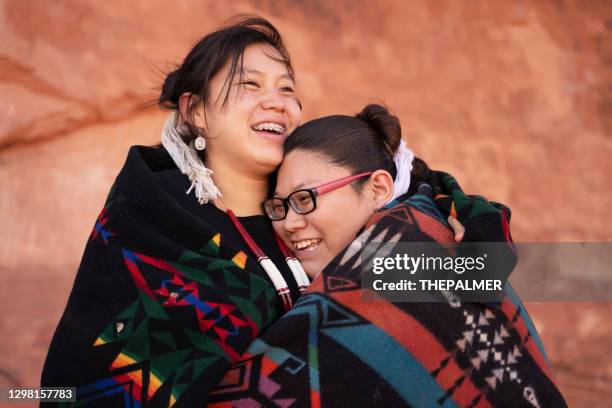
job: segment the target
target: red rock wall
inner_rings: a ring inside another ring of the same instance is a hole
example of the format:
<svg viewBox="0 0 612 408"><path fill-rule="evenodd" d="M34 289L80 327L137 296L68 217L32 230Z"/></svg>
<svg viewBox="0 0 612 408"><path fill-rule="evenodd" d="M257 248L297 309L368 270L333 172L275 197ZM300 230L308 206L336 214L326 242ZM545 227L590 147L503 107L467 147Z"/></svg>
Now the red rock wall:
<svg viewBox="0 0 612 408"><path fill-rule="evenodd" d="M612 229L608 220L612 167L612 3L605 1L380 1L320 1L280 2L268 0L234 2L149 0L140 2L65 0L61 2L0 0L0 119L0 277L0 308L10 311L0 318L0 384L36 385L48 342L64 304L89 231L130 145L157 143L165 114L144 105L155 98L165 72L183 57L194 42L235 13L257 13L271 19L284 34L294 61L306 119L337 113L355 114L365 103L384 101L400 116L408 144L432 166L455 174L465 189L507 203L513 210L512 229L516 241L611 241ZM612 396L608 389L612 373L612 335L607 317L612 306L601 304L531 304L529 309L541 331L563 391L573 406L600 406Z"/></svg>

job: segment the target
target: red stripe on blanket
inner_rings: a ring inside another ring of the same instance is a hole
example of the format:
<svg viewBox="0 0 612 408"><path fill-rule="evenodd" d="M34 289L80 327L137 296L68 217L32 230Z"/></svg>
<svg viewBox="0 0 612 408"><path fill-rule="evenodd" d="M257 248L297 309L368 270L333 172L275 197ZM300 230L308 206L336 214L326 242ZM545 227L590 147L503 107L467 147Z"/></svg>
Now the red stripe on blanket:
<svg viewBox="0 0 612 408"><path fill-rule="evenodd" d="M148 284L135 263L124 257L124 261L136 284L138 288L144 291L150 298L155 299L155 295L150 289Z"/></svg>
<svg viewBox="0 0 612 408"><path fill-rule="evenodd" d="M384 302L363 302L362 297L363 291L347 291L345 292L336 292L328 295L364 318L372 322L394 338L420 362L427 371L431 372L439 368L442 361L452 356L438 341L434 335L416 320L390 303ZM462 384L454 391L452 398L458 405L463 406L469 405L477 396L482 395L478 407L490 407L489 403L481 392L470 379L466 377ZM465 375L463 371L452 358L435 379L443 389L447 390L454 386L457 379Z"/></svg>
<svg viewBox="0 0 612 408"><path fill-rule="evenodd" d="M505 240L512 245L512 240L510 236L509 223L506 212L503 208L500 210L502 221L501 220L502 232L503 230Z"/></svg>
<svg viewBox="0 0 612 408"><path fill-rule="evenodd" d="M415 218L420 230L438 242L454 242L454 235L451 229L443 226L439 219L435 218L428 214L419 210L414 206L405 204L401 204L384 211L375 213L367 222L366 228L374 224L384 217L395 218L398 222L409 225L413 225L411 214Z"/></svg>
<svg viewBox="0 0 612 408"><path fill-rule="evenodd" d="M488 400L484 397L482 397L474 407L475 408L490 408L491 406Z"/></svg>
<svg viewBox="0 0 612 408"><path fill-rule="evenodd" d="M321 407L320 394L319 392L311 388L310 397L311 395L311 408L319 408Z"/></svg>
<svg viewBox="0 0 612 408"><path fill-rule="evenodd" d="M123 387L126 391L132 395L134 399L141 403L142 403L142 386L143 380L142 376L142 372L143 371L139 370L134 372L129 372L118 375L112 377L118 384L124 383Z"/></svg>
<svg viewBox="0 0 612 408"><path fill-rule="evenodd" d="M233 408L233 401L229 401L231 402L223 402L207 403L207 407L210 408Z"/></svg>
<svg viewBox="0 0 612 408"><path fill-rule="evenodd" d="M324 285L323 275L319 273L312 281L308 288L306 293L323 293L325 292Z"/></svg>
<svg viewBox="0 0 612 408"><path fill-rule="evenodd" d="M541 352L535 341L533 341L523 318L519 314L519 319L511 326L516 329L523 343L523 349L527 350L540 368L549 379L554 383L553 377L547 362ZM513 318L518 312L517 308L510 299L505 299L500 308L501 310L507 318L510 323ZM529 339L527 337L529 333ZM526 337L527 341L524 341Z"/></svg>
<svg viewBox="0 0 612 408"><path fill-rule="evenodd" d="M137 256L144 262L150 265L152 265L160 269L183 276L185 275L168 263L162 260L150 257L141 253L136 252Z"/></svg>
<svg viewBox="0 0 612 408"><path fill-rule="evenodd" d="M278 367L278 364L271 359L269 358L264 354L262 357L261 364L261 374L267 376L265 377L269 377Z"/></svg>

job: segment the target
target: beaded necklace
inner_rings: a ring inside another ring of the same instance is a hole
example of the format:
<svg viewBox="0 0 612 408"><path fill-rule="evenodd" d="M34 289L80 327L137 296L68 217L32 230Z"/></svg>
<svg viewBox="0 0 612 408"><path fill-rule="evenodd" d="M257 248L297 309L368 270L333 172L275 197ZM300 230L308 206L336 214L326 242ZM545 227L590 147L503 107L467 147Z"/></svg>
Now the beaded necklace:
<svg viewBox="0 0 612 408"><path fill-rule="evenodd" d="M231 220L250 250L256 257L258 262L265 271L272 282L283 307L286 313L293 307L293 301L290 291L286 282L276 265L272 261L257 244L233 212L233 211L227 208L227 213ZM309 279L301 265L287 246L282 241L275 233L276 240L297 283L300 293L304 292L310 283Z"/></svg>

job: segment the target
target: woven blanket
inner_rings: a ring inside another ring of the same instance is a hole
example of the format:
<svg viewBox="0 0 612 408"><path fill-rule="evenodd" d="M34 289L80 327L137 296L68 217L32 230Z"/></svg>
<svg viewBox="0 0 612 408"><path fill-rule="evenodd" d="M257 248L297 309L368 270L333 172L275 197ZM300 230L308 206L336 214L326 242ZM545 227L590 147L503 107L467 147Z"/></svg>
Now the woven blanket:
<svg viewBox="0 0 612 408"><path fill-rule="evenodd" d="M93 228L69 300L50 347L41 380L42 386L76 386L77 405L109 407L168 406L203 406L209 390L216 385L262 329L278 318L279 307L274 288L267 278L251 272L248 265L255 261L233 247L204 220L186 211L155 177L155 171L167 165L169 157L163 149L133 147Z"/></svg>
<svg viewBox="0 0 612 408"><path fill-rule="evenodd" d="M366 301L360 283L362 269L359 245L354 243L337 256L312 283L307 294L301 297L292 310L264 331L209 395L209 406L214 407L410 407L562 407L566 405L554 383L541 341L524 307L510 286L506 286L506 297L497 303L465 303L455 297L427 303L378 302ZM475 241L505 241L512 252L512 246L508 225L510 213L506 207L477 196L467 196L450 175L436 171L429 184L409 199L375 215L359 242L385 241L450 242L454 238L445 223L446 215L452 213L467 227L466 238Z"/></svg>
<svg viewBox="0 0 612 408"><path fill-rule="evenodd" d="M481 372L489 373L482 384L467 368L475 349L469 346L481 333L466 334L465 347L455 339L460 324L449 317L444 330L429 327L427 322L440 320L441 312L419 305L420 315L407 304L362 304L364 311L358 310L359 301L341 296L359 296L358 281L348 248L317 280L292 312L279 321L279 306L272 284L249 268L256 260L233 247L213 226L183 208L155 177L155 171L168 165L168 157L162 149L133 147L91 232L69 300L52 342L41 379L41 386L76 386L77 406L128 407L201 406L208 403L296 406L350 404L362 405L375 401L401 406L409 404L401 392L413 395L415 387L403 387L414 372L427 372L416 384L436 384L446 397L441 402L463 401L460 397L475 386L482 395L476 402L491 401L500 385L522 381L524 400L541 401L552 386L538 340L521 304L511 298L496 309L482 309L482 305L462 305L447 316L463 316L466 327L496 327L507 345L517 345L511 366L524 369L501 374L489 367L496 355L482 356ZM401 204L372 218L371 232L391 234L394 227L406 238L444 241L450 238L439 209L423 194L412 197L412 204ZM431 182L441 211L456 214L476 240L485 240L510 218L489 207L476 211L466 210L475 199L454 192L450 176L437 172ZM392 328L382 326L364 310L383 314L391 327L401 328L407 345L422 337L406 323L408 318L433 340L423 351L432 358L423 362L419 353L395 339ZM347 345L326 330L347 323L357 330L374 330L375 337L349 334L349 339L365 339L368 349ZM391 375L379 371L393 361L387 355L400 349L413 360L395 359L413 368ZM486 215L497 227L479 229L479 221L473 217ZM376 364L366 359L364 355L379 356ZM428 373L435 360L439 373ZM355 384L360 375L369 385ZM493 382L490 374L500 376L499 384ZM409 221L389 222L393 217ZM502 352L504 362L512 358ZM504 333L497 322L504 322Z"/></svg>

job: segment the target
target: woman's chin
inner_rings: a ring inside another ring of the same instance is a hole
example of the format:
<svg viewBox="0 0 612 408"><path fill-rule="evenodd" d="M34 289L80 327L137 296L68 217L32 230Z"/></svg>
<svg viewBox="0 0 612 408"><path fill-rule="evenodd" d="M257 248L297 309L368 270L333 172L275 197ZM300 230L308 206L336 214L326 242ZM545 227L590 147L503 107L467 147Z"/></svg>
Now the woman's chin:
<svg viewBox="0 0 612 408"><path fill-rule="evenodd" d="M312 269L306 269L305 267L305 271L311 282L321 273L321 269L320 268Z"/></svg>
<svg viewBox="0 0 612 408"><path fill-rule="evenodd" d="M254 162L260 167L266 170L268 174L274 172L280 165L283 159L283 153L282 149L274 148L268 148L266 149L259 149L255 156Z"/></svg>
<svg viewBox="0 0 612 408"><path fill-rule="evenodd" d="M300 263L302 264L302 267L310 279L311 280L321 272L321 268L319 266L317 262L313 262L312 260L308 259L300 259Z"/></svg>
<svg viewBox="0 0 612 408"><path fill-rule="evenodd" d="M319 275L323 268L321 267L320 263L315 261L316 260L300 260L301 263L306 273L311 280L317 276L318 275Z"/></svg>

